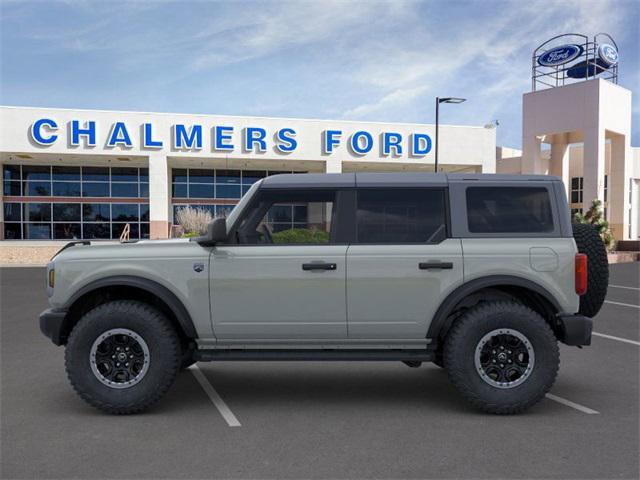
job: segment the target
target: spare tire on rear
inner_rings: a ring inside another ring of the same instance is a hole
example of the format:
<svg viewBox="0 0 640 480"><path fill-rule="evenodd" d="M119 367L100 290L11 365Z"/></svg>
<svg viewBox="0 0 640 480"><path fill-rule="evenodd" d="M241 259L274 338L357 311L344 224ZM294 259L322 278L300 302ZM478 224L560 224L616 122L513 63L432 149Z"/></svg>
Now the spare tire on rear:
<svg viewBox="0 0 640 480"><path fill-rule="evenodd" d="M579 253L587 255L587 292L580 297L580 302L579 313L588 317L594 317L599 311L603 304L607 293L609 274L607 252L604 243L596 229L592 225L584 224L572 224L573 234Z"/></svg>

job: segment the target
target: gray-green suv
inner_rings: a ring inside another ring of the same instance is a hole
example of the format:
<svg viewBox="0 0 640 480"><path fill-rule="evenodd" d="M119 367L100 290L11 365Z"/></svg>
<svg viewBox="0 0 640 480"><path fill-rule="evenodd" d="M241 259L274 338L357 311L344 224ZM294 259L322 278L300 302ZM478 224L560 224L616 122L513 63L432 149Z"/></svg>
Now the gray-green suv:
<svg viewBox="0 0 640 480"><path fill-rule="evenodd" d="M446 369L453 384L472 404L487 412L518 413L538 402L553 385L559 366L558 341L575 346L590 345L592 318L603 304L608 281L607 255L599 237L591 227L571 224L564 186L558 178L543 176L353 173L278 175L256 182L228 217L212 221L207 235L197 238L104 245L74 242L62 249L47 266L47 285L51 307L40 316L41 331L57 345L66 345L66 368L73 387L89 404L114 414L141 412L163 396L180 370L197 361L274 360L401 361L413 368L430 361Z"/></svg>

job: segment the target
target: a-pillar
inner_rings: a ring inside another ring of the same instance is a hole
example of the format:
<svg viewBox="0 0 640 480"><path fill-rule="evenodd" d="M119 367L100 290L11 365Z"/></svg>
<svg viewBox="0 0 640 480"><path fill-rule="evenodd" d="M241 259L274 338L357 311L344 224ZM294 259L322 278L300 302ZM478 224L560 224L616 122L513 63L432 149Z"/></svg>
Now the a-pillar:
<svg viewBox="0 0 640 480"><path fill-rule="evenodd" d="M598 199L604 203L604 187L605 165L605 130L599 127L592 127L584 131L583 175L583 212L586 212L590 207L593 200Z"/></svg>
<svg viewBox="0 0 640 480"><path fill-rule="evenodd" d="M570 158L569 151L568 136L566 133L555 135L551 148L551 153L549 170L549 174L560 177L565 185L566 192L570 192L569 177L569 162Z"/></svg>
<svg viewBox="0 0 640 480"><path fill-rule="evenodd" d="M169 219L170 200L169 191L169 169L167 157L163 154L149 154L149 190L150 212L150 239L157 239L168 238L170 226Z"/></svg>
<svg viewBox="0 0 640 480"><path fill-rule="evenodd" d="M630 172L632 165L632 154L628 135L612 135L611 142L611 153L608 186L609 222L612 233L616 239L622 239L629 238L629 211L631 206L629 202L630 198L630 182L625 179L625 172Z"/></svg>

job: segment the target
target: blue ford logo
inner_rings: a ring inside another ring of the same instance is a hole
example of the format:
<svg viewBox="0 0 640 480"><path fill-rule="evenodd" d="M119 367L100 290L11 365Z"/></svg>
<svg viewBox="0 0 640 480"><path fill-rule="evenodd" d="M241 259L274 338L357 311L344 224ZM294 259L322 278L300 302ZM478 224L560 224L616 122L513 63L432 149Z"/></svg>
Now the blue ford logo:
<svg viewBox="0 0 640 480"><path fill-rule="evenodd" d="M538 65L550 67L561 65L569 62L575 59L581 55L583 51L583 47L578 45L570 44L559 46L552 49L548 50L538 57Z"/></svg>
<svg viewBox="0 0 640 480"><path fill-rule="evenodd" d="M613 46L609 44L601 44L598 49L598 56L600 60L609 66L615 65L618 61L618 53L617 49Z"/></svg>

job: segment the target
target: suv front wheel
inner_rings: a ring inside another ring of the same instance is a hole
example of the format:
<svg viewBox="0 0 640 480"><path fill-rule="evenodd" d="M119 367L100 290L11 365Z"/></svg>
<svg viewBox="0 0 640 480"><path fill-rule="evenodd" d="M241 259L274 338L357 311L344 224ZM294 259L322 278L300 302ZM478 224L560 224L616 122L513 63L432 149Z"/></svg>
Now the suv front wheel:
<svg viewBox="0 0 640 480"><path fill-rule="evenodd" d="M182 354L179 338L171 322L158 310L147 304L138 301L122 300L102 304L85 314L74 327L67 343L65 354L65 363L68 376L74 389L90 405L112 414L128 414L141 412L157 402L171 386L179 370Z"/></svg>
<svg viewBox="0 0 640 480"><path fill-rule="evenodd" d="M485 302L471 309L455 322L446 338L444 348L444 364L451 382L472 405L486 412L498 414L510 414L522 412L542 399L554 383L559 367L559 351L556 337L546 321L537 313L522 304L512 301Z"/></svg>

